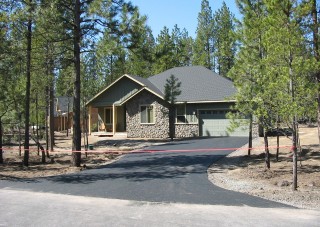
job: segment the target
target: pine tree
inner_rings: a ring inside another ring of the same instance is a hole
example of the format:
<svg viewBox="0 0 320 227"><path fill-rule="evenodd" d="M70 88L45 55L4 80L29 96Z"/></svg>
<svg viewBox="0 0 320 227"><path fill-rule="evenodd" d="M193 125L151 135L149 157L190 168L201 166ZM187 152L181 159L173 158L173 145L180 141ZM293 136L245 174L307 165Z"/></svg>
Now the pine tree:
<svg viewBox="0 0 320 227"><path fill-rule="evenodd" d="M27 29L26 40L27 44L26 59L26 85L25 106L25 132L24 153L24 157L23 164L26 166L30 165L29 164L29 141L30 135L29 137L30 107L30 98L31 76L31 62L32 40L32 29L33 19L32 15L34 10L35 5L34 7L32 0L29 0L27 4L27 12L28 10L27 17Z"/></svg>
<svg viewBox="0 0 320 227"><path fill-rule="evenodd" d="M62 15L63 14L59 8L56 1L43 0L37 11L37 15L38 15L34 32L34 41L33 45L35 50L34 53L34 68L37 69L33 76L33 80L35 85L33 89L36 93L37 97L40 98L40 105L46 106L45 120L44 125L45 123L47 131L46 138L47 150L54 151L54 95L58 93L56 89L60 89L55 79L57 71L62 72L64 71L64 66L63 59L67 56L67 52L71 52L69 49L71 42L65 35L66 31L63 24ZM70 91L69 83L64 83ZM46 156L50 156L48 152ZM55 27L50 25L55 24ZM42 160L45 159L44 155Z"/></svg>
<svg viewBox="0 0 320 227"><path fill-rule="evenodd" d="M238 91L235 98L237 101L235 107L237 110L245 116L252 115L256 116L259 120L259 124L264 127L265 155L265 164L266 168L270 169L270 158L268 144L267 131L272 127L274 112L273 105L270 105L269 100L272 100L272 91L265 88L267 86L269 79L266 75L266 68L264 62L264 60L267 54L263 41L265 34L264 30L265 24L265 18L266 10L261 0L257 0L253 1L249 0L238 0L237 3L239 9L243 17L240 28L237 35L241 44L239 52L234 66L231 70L228 75L233 81ZM250 137L249 144L252 144Z"/></svg>
<svg viewBox="0 0 320 227"><path fill-rule="evenodd" d="M172 37L172 35L170 35L169 30L166 26L160 32L156 40L157 43L155 47L155 56L154 60L153 69L154 74L157 74L164 71L174 67L176 66L176 63L174 57L174 43Z"/></svg>
<svg viewBox="0 0 320 227"><path fill-rule="evenodd" d="M312 48L311 52L318 66L315 70L314 75L315 73L315 83L318 88L317 93L317 118L318 130L318 134L319 146L320 144L320 85L319 87L320 81L320 67L319 69L320 62L320 58L319 39L320 41L319 32L319 8L318 1L316 0L312 0L310 1L303 1L307 14L308 15L305 15L308 19L306 23L308 28L306 33L306 37L313 37L309 40L307 41L311 43Z"/></svg>
<svg viewBox="0 0 320 227"><path fill-rule="evenodd" d="M165 98L164 96L165 100L169 103L169 135L172 142L175 135L175 109L174 105L176 101L177 97L181 94L180 86L181 88L181 82L179 82L178 78L177 78L173 75L171 75L166 81L165 88L164 86Z"/></svg>
<svg viewBox="0 0 320 227"><path fill-rule="evenodd" d="M81 53L84 51L88 51L94 37L104 28L104 32L110 34L108 35L114 34L119 37L124 37L128 32L128 27L118 21L126 21L128 16L132 14L135 9L130 2L128 3L122 0L109 0L105 1L99 0L95 1L77 0L73 1L69 0L58 0L58 4L62 5L67 15L72 15L72 18L66 18L65 24L69 30L66 34L70 34L73 41L73 76L74 74L73 83L73 131L72 148L73 152L72 157L72 162L74 166L80 166L81 162L81 130L80 125L81 105L81 73L83 73L81 65ZM125 52L119 59L122 66L125 66Z"/></svg>
<svg viewBox="0 0 320 227"><path fill-rule="evenodd" d="M147 16L141 16L137 8L131 19L131 26L130 32L127 39L128 59L126 62L127 68L127 73L144 77L149 77L152 73L153 54L155 45L155 41L150 27L146 25Z"/></svg>
<svg viewBox="0 0 320 227"><path fill-rule="evenodd" d="M13 102L12 98L10 94L10 89L12 81L12 75L10 72L10 66L12 62L10 55L12 54L10 49L10 40L6 37L10 37L6 32L8 28L7 22L8 14L4 11L0 11L0 43L1 41L0 50L0 57L1 61L0 68L0 91L1 89L0 96L0 163L3 164L3 149L2 145L3 137L3 123L5 115L9 112Z"/></svg>
<svg viewBox="0 0 320 227"><path fill-rule="evenodd" d="M212 57L214 50L214 45L213 24L213 20L212 11L210 6L208 0L202 0L201 5L201 11L198 16L198 23L195 41L194 40L193 52L192 65L201 65L213 70L214 70L214 61Z"/></svg>
<svg viewBox="0 0 320 227"><path fill-rule="evenodd" d="M315 64L309 56L299 21L298 9L299 5L297 1L293 0L265 2L259 1L237 1L241 11L244 14L242 28L239 32L242 36L240 49L235 66L229 74L234 81L238 89L236 108L245 114L252 114L257 117L264 128L264 135L266 151L266 168L270 168L270 162L266 132L275 126L278 118L291 127L293 134L293 190L296 190L297 184L297 118L301 116L305 113L306 104L312 106L314 102L314 88L310 79Z"/></svg>
<svg viewBox="0 0 320 227"><path fill-rule="evenodd" d="M185 29L181 30L178 26L179 25L175 25L173 29L171 34L174 45L173 60L175 61L175 65L176 67L181 66L189 66L191 65L191 61L192 51L193 40L188 34L187 30Z"/></svg>
<svg viewBox="0 0 320 227"><path fill-rule="evenodd" d="M214 42L215 49L214 53L216 64L215 63L217 70L218 74L223 75L221 76L226 76L228 72L232 67L234 63L235 56L236 50L236 42L234 32L235 27L234 24L234 20L235 20L234 16L230 11L225 2L224 1L222 7L215 12L213 20L214 20L214 25L213 29L215 36Z"/></svg>
<svg viewBox="0 0 320 227"><path fill-rule="evenodd" d="M299 3L295 0L289 0L283 1L277 0L266 4L268 12L267 22L272 25L268 27L266 34L265 41L268 48L268 55L266 59L266 63L268 67L269 73L268 78L270 78L268 88L274 88L274 94L272 102L276 104L278 116L289 125L292 130L293 171L293 182L292 189L297 190L297 159L298 135L297 118L302 117L305 110L306 105L300 105L303 103L309 103L310 106L313 106L315 94L312 81L310 79L310 72L315 65L313 61L307 53L304 40L304 36L299 23Z"/></svg>

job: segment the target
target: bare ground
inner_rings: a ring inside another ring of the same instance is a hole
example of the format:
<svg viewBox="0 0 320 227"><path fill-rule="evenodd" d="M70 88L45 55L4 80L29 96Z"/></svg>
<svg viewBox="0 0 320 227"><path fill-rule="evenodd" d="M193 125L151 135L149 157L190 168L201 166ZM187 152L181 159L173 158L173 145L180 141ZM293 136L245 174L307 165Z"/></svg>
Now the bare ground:
<svg viewBox="0 0 320 227"><path fill-rule="evenodd" d="M275 159L276 148L271 148L271 170L265 169L264 156L264 147L263 138L258 138L254 140L253 147L259 147L259 149L252 150L250 158L247 154L247 145L232 153L218 162L213 164L208 170L208 177L213 183L223 188L246 193L271 200L276 201L303 208L320 210L320 149L317 143L317 128L306 127L302 127L299 134L302 147L302 151L298 164L298 191L292 191L292 158L290 148L291 142L290 138L285 137L281 137L280 142L280 146L289 146L281 148L278 163ZM269 146L276 146L276 136L269 138Z"/></svg>
<svg viewBox="0 0 320 227"><path fill-rule="evenodd" d="M19 156L19 148L17 144L4 147L3 152L4 163L0 165L0 179L21 178L33 178L58 175L77 172L87 169L95 168L99 166L108 164L120 158L122 154L126 153L133 150L137 150L155 143L162 143L158 140L149 140L127 139L123 137L106 137L93 135L89 136L89 144L93 144L94 150L89 150L87 154L82 153L82 163L81 167L73 167L71 164L71 151L72 145L71 136L67 137L65 133L55 132L55 143L54 152L50 152L50 158L46 157L46 162L41 164L41 152L38 156L37 147L30 140L31 146L28 168L22 165L23 155L23 147L22 150L22 156Z"/></svg>

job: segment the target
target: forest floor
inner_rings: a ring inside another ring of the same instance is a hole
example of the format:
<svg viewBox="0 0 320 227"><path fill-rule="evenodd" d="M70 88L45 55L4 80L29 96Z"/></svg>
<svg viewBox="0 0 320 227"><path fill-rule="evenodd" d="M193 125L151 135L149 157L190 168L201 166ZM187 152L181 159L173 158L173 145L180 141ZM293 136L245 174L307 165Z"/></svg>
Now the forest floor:
<svg viewBox="0 0 320 227"><path fill-rule="evenodd" d="M298 164L298 191L292 192L292 154L290 150L291 144L290 138L284 137L280 137L280 146L285 146L280 148L279 161L275 161L275 148L270 149L271 157L271 170L266 170L264 162L264 147L263 138L255 138L253 146L258 148L251 151L251 157L248 156L246 146L232 153L226 157L215 163L208 170L208 178L215 184L223 188L246 193L275 201L281 202L302 208L315 209L320 210L320 149L318 145L317 127L301 127L299 134L302 148ZM50 158L46 158L46 163L41 163L41 151L39 156L34 143L30 155L29 164L28 168L22 165L23 155L19 157L18 147L16 143L8 147L11 149L5 149L3 154L4 164L0 165L0 179L21 178L31 178L58 175L77 172L87 169L93 168L110 163L120 158L122 154L147 147L151 145L160 144L166 141L158 140L128 139L124 138L114 137L89 136L89 144L94 144L94 149L88 155L82 154L82 163L81 167L71 167L71 136L67 137L65 133L60 133L56 132L55 137L56 141L54 151L50 153ZM271 147L276 145L276 137L270 137L269 142Z"/></svg>
<svg viewBox="0 0 320 227"><path fill-rule="evenodd" d="M301 148L301 152L298 159L298 189L292 192L292 184L293 180L292 169L293 168L291 146L291 139L284 136L280 137L280 145L279 160L276 162L276 137L269 137L269 143L271 156L271 166L270 170L265 168L264 151L264 143L263 138L256 138L253 143L253 147L259 147L251 151L251 157L248 156L248 151L246 146L232 153L211 166L208 170L208 177L213 183L223 188L250 194L271 200L281 202L301 208L313 209L320 210L320 148L318 144L318 132L316 127L300 127L299 132Z"/></svg>

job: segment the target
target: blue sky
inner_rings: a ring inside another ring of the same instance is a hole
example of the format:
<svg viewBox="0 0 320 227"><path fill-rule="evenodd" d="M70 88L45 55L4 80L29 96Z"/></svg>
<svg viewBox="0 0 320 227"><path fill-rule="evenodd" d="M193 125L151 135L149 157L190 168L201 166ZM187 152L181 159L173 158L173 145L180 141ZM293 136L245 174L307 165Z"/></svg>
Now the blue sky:
<svg viewBox="0 0 320 227"><path fill-rule="evenodd" d="M195 37L195 34L197 26L197 20L198 14L201 9L201 0L130 0L133 4L139 7L141 14L148 16L148 20L147 24L151 27L155 39L165 25L171 30L176 23L180 29L186 28L190 36ZM237 8L234 0L224 0L232 13L239 17L239 12ZM213 12L220 8L222 5L223 0L209 0L209 3Z"/></svg>

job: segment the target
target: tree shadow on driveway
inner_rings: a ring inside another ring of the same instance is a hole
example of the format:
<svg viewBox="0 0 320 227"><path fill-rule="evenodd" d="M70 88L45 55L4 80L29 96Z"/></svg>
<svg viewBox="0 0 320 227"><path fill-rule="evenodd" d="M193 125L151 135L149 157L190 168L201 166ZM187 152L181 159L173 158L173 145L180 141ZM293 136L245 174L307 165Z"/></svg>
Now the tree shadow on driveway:
<svg viewBox="0 0 320 227"><path fill-rule="evenodd" d="M58 183L77 184L89 184L98 181L121 179L125 179L131 181L136 181L138 182L157 179L180 178L188 174L201 174L206 172L210 164L215 160L217 160L223 157L223 155L201 154L197 155L183 154L135 154L139 157L133 157L136 155L128 155L116 162L96 169L88 170L79 173L57 176L46 178L47 180Z"/></svg>

